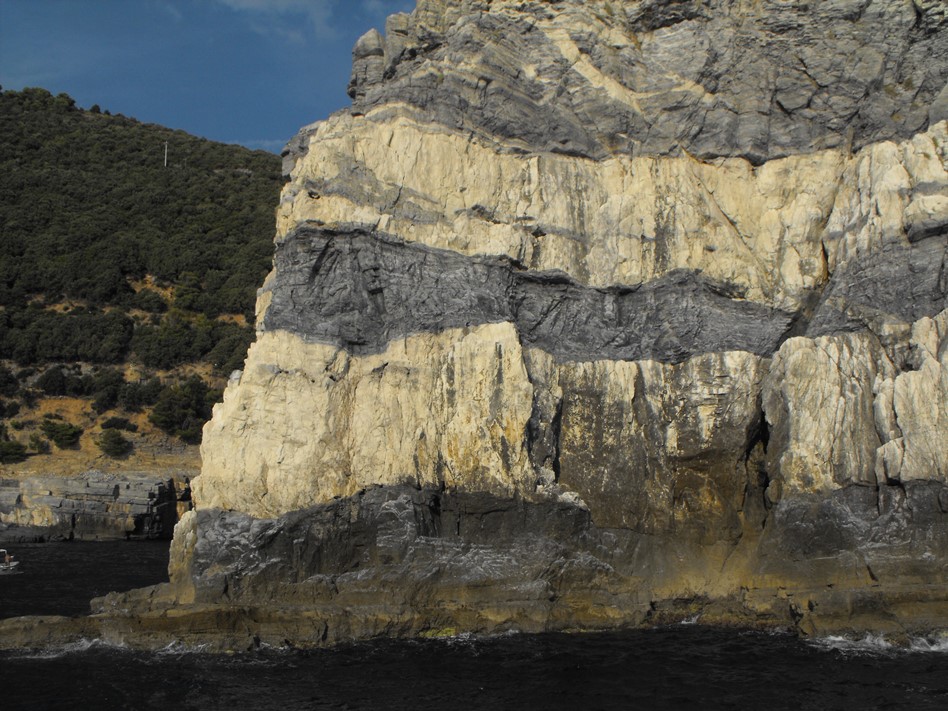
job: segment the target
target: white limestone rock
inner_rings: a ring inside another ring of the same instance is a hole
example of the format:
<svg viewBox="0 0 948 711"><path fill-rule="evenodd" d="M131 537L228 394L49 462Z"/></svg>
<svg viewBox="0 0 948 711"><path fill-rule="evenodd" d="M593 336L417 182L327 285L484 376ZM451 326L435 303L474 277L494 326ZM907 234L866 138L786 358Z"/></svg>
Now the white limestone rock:
<svg viewBox="0 0 948 711"><path fill-rule="evenodd" d="M948 310L933 318L924 318L912 325L911 343L916 370L901 373L885 383L891 396L884 403L887 420L893 424L886 434L891 436L877 451L875 471L880 481L932 480L948 483Z"/></svg>
<svg viewBox="0 0 948 711"><path fill-rule="evenodd" d="M203 469L193 488L196 505L242 511L257 516L272 516L355 493L371 485L408 484L489 491L504 496L532 490L535 478L522 441L531 412L533 391L524 368L520 344L510 324L492 324L470 329L419 335L392 342L382 354L356 358L334 347L308 343L287 332L263 333L251 348L240 382L230 384L205 429L202 447Z"/></svg>
<svg viewBox="0 0 948 711"><path fill-rule="evenodd" d="M768 493L774 501L788 495L811 493L827 494L852 483L873 486L909 480L945 482L948 459L948 350L946 338L948 310L931 319L926 317L912 324L910 344L916 369L899 372L879 340L870 332L788 340L775 356L763 388L763 407L771 427L772 473L774 481Z"/></svg>

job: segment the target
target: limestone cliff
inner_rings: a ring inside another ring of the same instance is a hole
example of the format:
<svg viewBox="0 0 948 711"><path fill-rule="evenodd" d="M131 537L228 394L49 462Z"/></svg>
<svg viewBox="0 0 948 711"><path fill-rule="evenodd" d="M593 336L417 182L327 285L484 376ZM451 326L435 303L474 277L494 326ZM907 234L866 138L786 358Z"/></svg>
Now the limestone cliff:
<svg viewBox="0 0 948 711"><path fill-rule="evenodd" d="M183 636L223 618L231 639L316 644L366 635L609 627L702 612L704 620L796 626L806 633L845 629L909 632L948 626L948 11L938 0L834 0L823 2L420 0L413 14L390 17L384 36L371 30L355 45L350 110L303 129L285 153L286 184L278 210L274 268L258 297L258 339L204 432L202 475L193 483L196 506L176 527L170 588L149 594L153 626ZM131 599L108 599L100 607L115 616Z"/></svg>

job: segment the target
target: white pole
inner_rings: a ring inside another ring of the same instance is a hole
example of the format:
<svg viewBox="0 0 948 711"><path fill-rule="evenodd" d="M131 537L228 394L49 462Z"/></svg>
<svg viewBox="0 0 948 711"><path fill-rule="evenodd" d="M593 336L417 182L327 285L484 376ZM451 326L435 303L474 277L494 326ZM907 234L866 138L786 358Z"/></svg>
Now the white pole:
<svg viewBox="0 0 948 711"><path fill-rule="evenodd" d="M168 162L168 143L166 140L165 144L164 157L164 167L167 167Z"/></svg>

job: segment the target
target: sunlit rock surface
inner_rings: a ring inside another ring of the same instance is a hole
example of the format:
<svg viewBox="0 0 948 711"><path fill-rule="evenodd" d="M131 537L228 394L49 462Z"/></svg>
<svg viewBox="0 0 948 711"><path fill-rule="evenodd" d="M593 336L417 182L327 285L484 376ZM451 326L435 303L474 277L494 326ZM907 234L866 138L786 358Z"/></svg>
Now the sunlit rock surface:
<svg viewBox="0 0 948 711"><path fill-rule="evenodd" d="M186 474L180 471L127 472L120 474L91 470L75 476L34 475L16 479L0 479L0 542L6 543L57 540L94 540L158 538L170 539L179 515L187 511L190 505Z"/></svg>
<svg viewBox="0 0 948 711"><path fill-rule="evenodd" d="M194 643L314 645L367 636L605 628L699 615L706 622L795 627L805 633L866 630L903 634L948 627L948 12L942 2L879 0L818 2L541 2L420 0L414 14L391 17L384 36L372 30L355 45L350 109L302 130L286 149L287 183L278 209L274 268L258 296L258 339L204 432L202 475L193 483L196 506L176 528L169 586L96 602L107 637L145 645L172 636Z"/></svg>

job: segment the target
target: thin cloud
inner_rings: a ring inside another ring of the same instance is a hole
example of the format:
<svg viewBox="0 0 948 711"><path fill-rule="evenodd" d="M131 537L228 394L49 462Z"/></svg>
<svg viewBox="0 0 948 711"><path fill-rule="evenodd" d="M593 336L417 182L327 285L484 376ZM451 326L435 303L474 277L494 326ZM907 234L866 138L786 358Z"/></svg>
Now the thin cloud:
<svg viewBox="0 0 948 711"><path fill-rule="evenodd" d="M213 0L219 4L243 14L250 28L259 34L297 43L303 42L310 33L318 39L330 38L336 34L341 17L352 12L351 6L346 4L352 0ZM361 0L357 7L365 17L383 18L389 14L402 11L411 11L415 5L415 0ZM333 12L342 8L338 14Z"/></svg>
<svg viewBox="0 0 948 711"><path fill-rule="evenodd" d="M157 7L168 15L177 22L181 22L183 19L183 14L178 8L168 2L158 0Z"/></svg>
<svg viewBox="0 0 948 711"><path fill-rule="evenodd" d="M274 36L284 40L298 42L303 41L305 34L301 29L308 26L317 38L328 37L332 31L330 23L333 0L215 0L220 4L238 12L246 13L251 29L260 34Z"/></svg>
<svg viewBox="0 0 948 711"><path fill-rule="evenodd" d="M414 0L362 0L362 6L363 10L366 14L373 15L389 14L397 12L407 12L412 10L415 4Z"/></svg>

